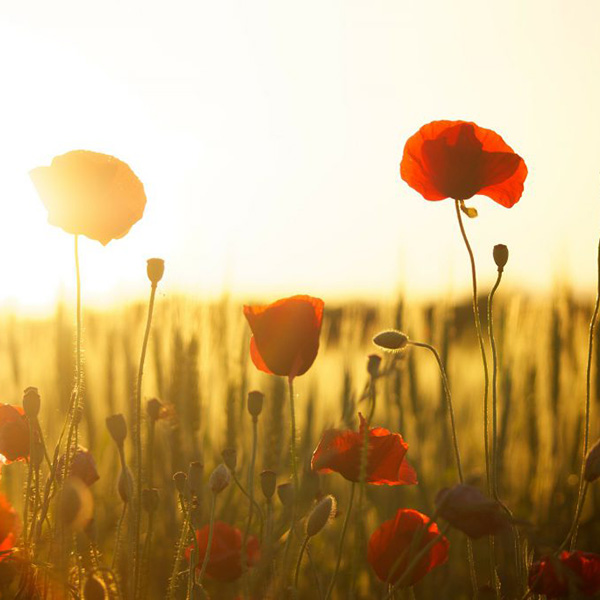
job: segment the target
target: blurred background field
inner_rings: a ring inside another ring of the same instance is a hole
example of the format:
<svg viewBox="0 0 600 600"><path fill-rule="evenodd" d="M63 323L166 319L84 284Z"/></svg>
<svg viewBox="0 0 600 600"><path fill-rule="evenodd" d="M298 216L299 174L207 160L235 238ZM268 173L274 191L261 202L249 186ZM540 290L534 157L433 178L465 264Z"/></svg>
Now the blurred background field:
<svg viewBox="0 0 600 600"><path fill-rule="evenodd" d="M263 468L277 471L279 484L289 479L289 405L285 380L259 373L248 358L249 331L239 303L227 297L206 305L186 297L158 299L144 378L143 400L158 396L169 408L167 416L158 422L154 481L161 495L146 592L148 598L164 598L181 522L171 476L194 460L202 460L207 474L221 461L220 452L228 446L238 449L238 476L245 482L251 444L251 420L245 408L247 391L258 388L267 395L260 421L255 490L262 504L258 475ZM502 497L524 524L531 548L541 551L559 545L568 529L576 498L580 460L588 326L593 305L564 290L546 300L514 295L503 297L500 289L495 310L495 327L500 354L499 407L500 488ZM400 298L396 303L326 305L319 357L310 371L296 381L299 452L303 466L302 500L305 511L319 493L333 493L338 501L338 518L310 543L315 573L306 561L301 579L302 597L314 598L315 575L325 590L333 570L338 539L351 485L338 474L316 476L309 471L311 453L325 427L357 428L357 412L367 410L360 398L367 382L366 356L376 350L370 338L382 329L399 328L415 340L436 345L447 368L456 411L459 442L468 481L483 483L482 375L470 304L416 304ZM378 596L382 589L362 556L369 534L400 507L412 507L431 515L436 491L457 481L446 410L438 369L430 352L415 347L387 360L395 363L391 374L379 380L377 409L373 423L401 433L409 445L408 460L417 470L420 485L407 487L370 486L363 511L352 518L335 598L350 598L353 585L359 599ZM146 308L143 302L108 311L84 311L85 408L80 442L94 452L101 478L93 487L98 545L109 562L122 505L116 490L119 458L103 422L107 416L121 411L131 424L132 401ZM42 396L41 424L50 448L54 448L66 410L73 381L74 357L73 312L60 304L52 317L36 319L6 314L0 317L0 378L3 402L18 404L25 386L37 386ZM469 586L464 535L450 531L451 559L415 587L416 598L428 598L442 585L455 598L467 597ZM591 485L581 525L578 548L600 552L600 493ZM244 529L248 502L232 484L218 501L217 518ZM3 467L1 489L20 508L26 465L17 463ZM600 396L600 358L594 354L591 442L600 434L597 416ZM510 539L500 538L500 575L511 590ZM241 585L206 583L215 598L235 598ZM481 585L485 584L487 542L475 543ZM121 575L127 576L127 553L123 551ZM283 508L276 499L276 516Z"/></svg>

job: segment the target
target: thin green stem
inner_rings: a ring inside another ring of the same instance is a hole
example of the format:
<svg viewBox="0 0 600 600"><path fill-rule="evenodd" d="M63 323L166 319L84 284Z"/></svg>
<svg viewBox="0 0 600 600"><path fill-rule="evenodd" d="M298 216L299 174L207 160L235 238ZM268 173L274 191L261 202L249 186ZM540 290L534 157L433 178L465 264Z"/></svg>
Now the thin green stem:
<svg viewBox="0 0 600 600"><path fill-rule="evenodd" d="M142 486L143 464L141 430L141 406L142 384L144 366L152 319L157 284L152 282L146 324L143 341L138 372L135 398L134 405L134 435L136 455L135 454L136 474L136 492L134 518L134 592L133 596L135 600L139 597L139 583L141 568L140 544L141 540Z"/></svg>
<svg viewBox="0 0 600 600"><path fill-rule="evenodd" d="M308 535L306 535L303 541L298 557L296 565L294 580L294 588L297 589L298 585L298 581L301 563L303 555L308 543L309 539L310 539Z"/></svg>
<svg viewBox="0 0 600 600"><path fill-rule="evenodd" d="M115 546L113 554L111 565L111 570L114 570L116 567L121 544L122 536L123 525L128 505L124 502L120 517L117 525Z"/></svg>
<svg viewBox="0 0 600 600"><path fill-rule="evenodd" d="M179 541L177 546L175 558L169 584L167 595L167 600L174 600L177 587L178 572L179 566L183 556L186 545L186 540L189 534L190 520L189 512L186 509L183 513L184 520L182 524ZM194 564L190 563L190 569L195 568ZM213 505L214 503L214 494L213 496Z"/></svg>
<svg viewBox="0 0 600 600"><path fill-rule="evenodd" d="M336 579L339 572L345 538L352 509L356 486L354 482L351 482L351 489L350 498L343 524L338 547L336 566L330 582L325 596L325 600L329 600L334 588Z"/></svg>
<svg viewBox="0 0 600 600"><path fill-rule="evenodd" d="M214 529L214 522L216 502L216 494L213 492L211 500L210 516L209 527L209 532L206 551L200 573L197 581L201 586L209 561L212 548L212 544Z"/></svg>
<svg viewBox="0 0 600 600"><path fill-rule="evenodd" d="M584 480L583 491L582 489L581 499L578 503L576 508L576 512L570 529L566 537L561 545L558 549L555 554L559 554L565 549L571 539L571 551L573 551L575 545L575 541L573 541L576 536L583 507L587 493L588 483Z"/></svg>
<svg viewBox="0 0 600 600"><path fill-rule="evenodd" d="M296 441L296 432L295 411L294 396L293 377L288 377L288 386L290 401L291 434L291 464L294 487L294 505L299 489L299 484L297 468Z"/></svg>
<svg viewBox="0 0 600 600"><path fill-rule="evenodd" d="M255 501L254 500L254 474L257 450L258 430L258 418L253 416L252 420L253 430L253 436L251 460L248 472L248 485L249 509L248 516L243 538L241 551L242 559L242 568L245 572L247 568L247 542L252 521Z"/></svg>

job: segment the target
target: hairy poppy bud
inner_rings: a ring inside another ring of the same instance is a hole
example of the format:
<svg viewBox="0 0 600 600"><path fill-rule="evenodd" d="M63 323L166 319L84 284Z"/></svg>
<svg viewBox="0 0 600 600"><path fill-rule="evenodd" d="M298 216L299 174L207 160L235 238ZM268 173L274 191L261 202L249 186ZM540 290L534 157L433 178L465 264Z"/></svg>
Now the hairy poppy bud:
<svg viewBox="0 0 600 600"><path fill-rule="evenodd" d="M106 418L106 425L109 432L111 436L118 446L122 446L127 436L127 427L124 416L121 414L116 414L110 416Z"/></svg>
<svg viewBox="0 0 600 600"><path fill-rule="evenodd" d="M389 330L378 333L373 339L373 343L384 350L395 352L402 350L407 346L409 339L407 335L397 330Z"/></svg>
<svg viewBox="0 0 600 600"><path fill-rule="evenodd" d="M147 488L142 490L142 503L144 510L150 513L155 511L158 507L159 503L159 494L158 489L154 488Z"/></svg>
<svg viewBox="0 0 600 600"><path fill-rule="evenodd" d="M584 480L591 483L600 477L600 440L598 440L594 446L588 451L585 462L584 473Z"/></svg>
<svg viewBox="0 0 600 600"><path fill-rule="evenodd" d="M382 359L380 355L376 354L369 354L367 362L367 371L371 378L376 378L379 374L379 372Z"/></svg>
<svg viewBox="0 0 600 600"><path fill-rule="evenodd" d="M155 421L159 419L164 408L163 404L156 398L151 398L146 405L146 411L151 420Z"/></svg>
<svg viewBox="0 0 600 600"><path fill-rule="evenodd" d="M498 268L499 273L503 271L504 267L507 263L509 256L509 252L507 246L503 244L496 244L493 249L493 257L494 261Z"/></svg>
<svg viewBox="0 0 600 600"><path fill-rule="evenodd" d="M83 595L83 600L104 600L108 597L108 593L104 584L97 576L91 575L86 581L84 588Z"/></svg>
<svg viewBox="0 0 600 600"><path fill-rule="evenodd" d="M223 460L225 464L230 470L230 471L235 472L237 464L237 450L234 448L225 448L221 453Z"/></svg>
<svg viewBox="0 0 600 600"><path fill-rule="evenodd" d="M278 496L283 506L289 506L293 503L294 497L294 487L292 482L287 482L277 486L277 490Z"/></svg>
<svg viewBox="0 0 600 600"><path fill-rule="evenodd" d="M153 286L156 286L163 276L164 272L164 260L159 258L152 258L147 260L147 275Z"/></svg>
<svg viewBox="0 0 600 600"><path fill-rule="evenodd" d="M209 480L209 486L211 490L215 494L217 494L224 490L229 484L231 480L231 474L229 470L224 463L219 464L211 474Z"/></svg>
<svg viewBox="0 0 600 600"><path fill-rule="evenodd" d="M198 461L194 461L189 463L187 478L187 488L192 494L196 495L200 495L202 491L203 482L204 466L202 462Z"/></svg>
<svg viewBox="0 0 600 600"><path fill-rule="evenodd" d="M330 519L334 513L336 504L333 496L329 495L323 498L313 509L308 518L306 529L307 536L311 537L320 532Z"/></svg>
<svg viewBox="0 0 600 600"><path fill-rule="evenodd" d="M128 467L122 469L120 475L118 482L118 492L121 498L124 503L128 503L131 499L133 494L133 477Z"/></svg>
<svg viewBox="0 0 600 600"><path fill-rule="evenodd" d="M177 490L180 494L184 494L185 492L186 483L187 477L185 473L180 471L173 474L173 480L175 484Z"/></svg>
<svg viewBox="0 0 600 600"><path fill-rule="evenodd" d="M29 419L33 420L37 419L39 412L40 408L41 400L37 387L27 387L24 391L23 399L22 401L25 414Z"/></svg>
<svg viewBox="0 0 600 600"><path fill-rule="evenodd" d="M261 414L263 405L264 398L264 394L261 392L256 390L249 392L248 397L248 410L252 417L257 418Z"/></svg>
<svg viewBox="0 0 600 600"><path fill-rule="evenodd" d="M263 470L260 474L260 479L262 491L266 499L270 500L275 492L276 488L276 473L271 470Z"/></svg>

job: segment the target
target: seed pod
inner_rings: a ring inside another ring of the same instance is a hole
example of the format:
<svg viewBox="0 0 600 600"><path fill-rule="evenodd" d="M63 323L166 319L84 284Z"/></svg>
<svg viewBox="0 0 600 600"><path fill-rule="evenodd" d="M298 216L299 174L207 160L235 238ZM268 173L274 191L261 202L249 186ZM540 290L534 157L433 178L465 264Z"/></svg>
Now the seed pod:
<svg viewBox="0 0 600 600"><path fill-rule="evenodd" d="M382 359L380 355L376 354L369 354L367 362L367 371L371 378L377 378L379 374L380 367Z"/></svg>
<svg viewBox="0 0 600 600"><path fill-rule="evenodd" d="M600 477L600 438L588 452L586 456L584 471L584 478L589 484Z"/></svg>
<svg viewBox="0 0 600 600"><path fill-rule="evenodd" d="M164 274L164 260L159 258L152 258L147 260L147 274L149 279L153 286L156 286L162 278Z"/></svg>
<svg viewBox="0 0 600 600"><path fill-rule="evenodd" d="M225 464L230 470L230 471L235 472L237 464L237 452L235 448L227 448L222 451L222 457Z"/></svg>
<svg viewBox="0 0 600 600"><path fill-rule="evenodd" d="M83 596L84 600L104 600L108 597L108 593L106 588L103 582L96 575L91 575L86 581L84 588Z"/></svg>
<svg viewBox="0 0 600 600"><path fill-rule="evenodd" d="M231 480L231 474L229 470L225 464L221 463L214 470L211 474L209 480L209 486L211 490L214 494L217 494L224 490L229 484Z"/></svg>
<svg viewBox="0 0 600 600"><path fill-rule="evenodd" d="M185 492L187 477L185 473L180 471L173 474L173 480L175 484L177 490L180 494L184 494Z"/></svg>
<svg viewBox="0 0 600 600"><path fill-rule="evenodd" d="M262 491L266 499L270 500L274 494L276 489L276 473L271 470L263 470L260 474L260 479Z"/></svg>
<svg viewBox="0 0 600 600"><path fill-rule="evenodd" d="M118 446L121 446L124 442L127 436L127 427L124 416L121 414L116 414L110 416L106 418L106 425L109 432L111 436Z"/></svg>
<svg viewBox="0 0 600 600"><path fill-rule="evenodd" d="M164 406L159 399L155 398L151 398L146 405L146 411L148 415L151 420L156 421L160 418L161 414L164 410Z"/></svg>
<svg viewBox="0 0 600 600"><path fill-rule="evenodd" d="M278 496L283 506L289 506L293 503L294 497L294 487L292 482L287 482L277 486L277 490Z"/></svg>
<svg viewBox="0 0 600 600"><path fill-rule="evenodd" d="M258 418L262 411L264 398L264 394L259 391L255 390L248 393L248 410L253 418Z"/></svg>
<svg viewBox="0 0 600 600"><path fill-rule="evenodd" d="M33 421L37 418L40 410L41 400L37 387L28 387L24 390L23 401L22 399L23 407L26 416Z"/></svg>
<svg viewBox="0 0 600 600"><path fill-rule="evenodd" d="M133 478L129 468L125 467L127 468L121 470L120 476L118 482L118 491L121 498L124 503L128 503L131 499L133 495Z"/></svg>
<svg viewBox="0 0 600 600"><path fill-rule="evenodd" d="M198 496L202 493L203 481L204 466L202 462L198 461L194 461L189 463L187 478L187 490L192 494Z"/></svg>
<svg viewBox="0 0 600 600"><path fill-rule="evenodd" d="M498 268L499 273L503 271L504 267L507 263L509 256L509 252L507 246L503 244L496 244L493 249L493 255L494 261Z"/></svg>
<svg viewBox="0 0 600 600"><path fill-rule="evenodd" d="M407 335L397 330L388 330L378 333L373 339L373 343L384 350L392 352L397 352L403 349L407 346L409 339Z"/></svg>
<svg viewBox="0 0 600 600"><path fill-rule="evenodd" d="M313 509L307 521L306 532L307 536L311 537L320 532L334 514L336 504L333 496L329 495L323 498Z"/></svg>
<svg viewBox="0 0 600 600"><path fill-rule="evenodd" d="M142 490L142 503L143 507L146 512L150 513L154 512L158 508L159 502L159 494L158 489L154 488L147 488Z"/></svg>

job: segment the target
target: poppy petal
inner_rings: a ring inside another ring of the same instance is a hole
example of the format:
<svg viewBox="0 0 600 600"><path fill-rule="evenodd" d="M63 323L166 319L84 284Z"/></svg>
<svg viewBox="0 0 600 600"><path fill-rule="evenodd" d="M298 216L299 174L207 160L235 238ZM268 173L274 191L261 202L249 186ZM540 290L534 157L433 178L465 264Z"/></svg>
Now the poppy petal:
<svg viewBox="0 0 600 600"><path fill-rule="evenodd" d="M273 374L264 361L257 347L255 338L252 335L250 342L250 352L251 358L255 366L260 370L264 372L269 374Z"/></svg>

